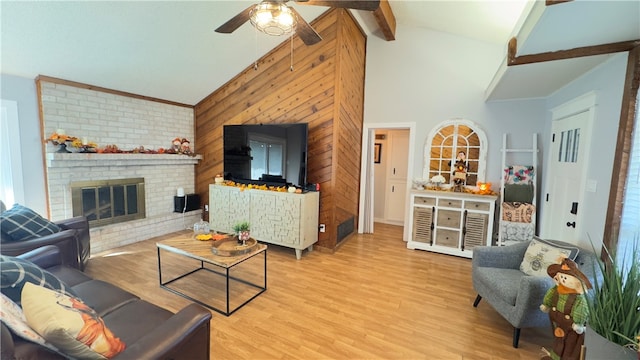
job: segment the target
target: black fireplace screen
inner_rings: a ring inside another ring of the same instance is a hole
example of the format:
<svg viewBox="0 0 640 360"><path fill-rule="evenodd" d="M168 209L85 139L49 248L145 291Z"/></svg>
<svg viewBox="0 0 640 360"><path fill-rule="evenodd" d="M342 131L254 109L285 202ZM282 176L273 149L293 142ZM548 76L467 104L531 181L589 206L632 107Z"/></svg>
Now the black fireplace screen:
<svg viewBox="0 0 640 360"><path fill-rule="evenodd" d="M73 211L73 216L86 216L91 226L99 226L127 221L144 218L145 214L144 183L144 178L133 178L131 179L126 179L91 181L75 182L71 184Z"/></svg>

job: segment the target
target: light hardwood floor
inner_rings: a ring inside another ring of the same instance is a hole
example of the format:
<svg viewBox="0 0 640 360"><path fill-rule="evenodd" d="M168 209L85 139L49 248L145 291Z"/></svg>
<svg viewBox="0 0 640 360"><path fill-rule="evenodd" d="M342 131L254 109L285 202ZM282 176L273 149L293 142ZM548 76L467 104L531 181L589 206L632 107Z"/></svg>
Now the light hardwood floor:
<svg viewBox="0 0 640 360"><path fill-rule="evenodd" d="M375 234L353 235L333 254L305 251L301 260L296 260L294 250L268 245L268 290L228 318L213 311L211 326L211 359L538 359L541 347L551 345L550 328L522 329L519 349L512 348L512 327L483 301L476 309L472 305L475 295L471 282L471 260L417 250L408 250L402 240L402 227L376 223ZM90 276L111 282L147 300L175 312L190 302L159 287L156 242L172 235L168 235L126 246L92 256L86 270ZM184 266L177 258L175 266Z"/></svg>

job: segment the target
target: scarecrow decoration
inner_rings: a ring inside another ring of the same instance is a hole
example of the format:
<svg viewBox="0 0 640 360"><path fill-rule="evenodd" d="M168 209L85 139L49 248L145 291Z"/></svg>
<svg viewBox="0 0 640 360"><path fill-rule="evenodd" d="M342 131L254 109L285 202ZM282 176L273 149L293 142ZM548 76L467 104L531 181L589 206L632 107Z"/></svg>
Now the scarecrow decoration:
<svg viewBox="0 0 640 360"><path fill-rule="evenodd" d="M584 343L584 333L587 319L589 313L584 289L592 289L589 279L578 269L577 263L565 257L560 264L552 264L547 269L548 275L553 278L556 285L547 291L540 309L549 315L552 325L554 336L553 348L550 352L543 348L546 354L542 359L565 360L580 360L581 347Z"/></svg>
<svg viewBox="0 0 640 360"><path fill-rule="evenodd" d="M456 159L453 169L452 176L453 174L454 192L463 192L463 189L466 184L467 176L467 171L468 165L466 159L466 155L464 151L460 151Z"/></svg>

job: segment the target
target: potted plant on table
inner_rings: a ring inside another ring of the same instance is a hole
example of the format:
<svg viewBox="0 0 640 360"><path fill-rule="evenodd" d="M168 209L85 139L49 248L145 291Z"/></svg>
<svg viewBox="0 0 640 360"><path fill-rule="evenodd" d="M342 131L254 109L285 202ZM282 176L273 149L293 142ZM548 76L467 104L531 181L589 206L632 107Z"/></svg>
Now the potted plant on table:
<svg viewBox="0 0 640 360"><path fill-rule="evenodd" d="M237 236L238 240L240 244L245 245L246 241L249 240L250 236L250 223L246 221L241 221L243 222L236 223L233 227L233 229Z"/></svg>
<svg viewBox="0 0 640 360"><path fill-rule="evenodd" d="M589 309L588 328L585 334L586 359L598 359L602 358L621 359L640 359L640 351L639 347L640 337L640 236L636 233L631 244L626 247L621 254L610 253L604 248L608 260L606 264L598 259L598 263L601 277L594 276L594 288L587 301Z"/></svg>

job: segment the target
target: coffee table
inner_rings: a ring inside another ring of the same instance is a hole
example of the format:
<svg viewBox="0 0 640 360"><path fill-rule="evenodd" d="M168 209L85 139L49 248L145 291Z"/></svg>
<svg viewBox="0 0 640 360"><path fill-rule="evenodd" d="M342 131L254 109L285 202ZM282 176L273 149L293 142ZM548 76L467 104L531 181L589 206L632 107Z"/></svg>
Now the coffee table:
<svg viewBox="0 0 640 360"><path fill-rule="evenodd" d="M253 247L250 252L236 256L217 256L212 251L212 244L213 240L203 241L196 240L192 234L186 234L169 239L157 242L158 266L160 287L207 307L224 315L229 316L265 291L267 287L267 246L259 243ZM195 260L189 260L174 262L173 269L164 269L172 274L171 279L163 280L162 252L169 253ZM258 255L263 254L263 271L256 272L255 263L252 271L236 270L237 276L231 275L230 271L235 270ZM209 300L216 297L223 287L225 291L226 304L223 308L213 305ZM230 307L230 285L240 289L234 292L240 298L238 306ZM260 275L258 272L262 272L263 284L256 284L260 281L245 279L249 274ZM194 268L189 263L200 263ZM183 280L188 277L196 283ZM214 275L204 278L205 274Z"/></svg>

